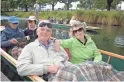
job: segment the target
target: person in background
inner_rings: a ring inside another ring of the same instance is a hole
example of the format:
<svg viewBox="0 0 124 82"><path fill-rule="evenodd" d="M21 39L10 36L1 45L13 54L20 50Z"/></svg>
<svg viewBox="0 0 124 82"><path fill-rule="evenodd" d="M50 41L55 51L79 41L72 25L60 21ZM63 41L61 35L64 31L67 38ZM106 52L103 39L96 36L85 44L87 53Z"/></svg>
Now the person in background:
<svg viewBox="0 0 124 82"><path fill-rule="evenodd" d="M29 41L30 42L34 41L37 37L36 30L37 29L36 24L36 17L34 16L29 16L28 21L28 26L24 31L25 36L27 36Z"/></svg>
<svg viewBox="0 0 124 82"><path fill-rule="evenodd" d="M43 77L44 79L47 74L48 74L48 79L51 80L53 80L51 79L56 76L54 75L58 72L59 68L63 67L64 62L68 60L67 54L66 53L62 47L59 52L57 52L55 51L54 42L53 40L50 40L50 38L52 34L52 27L51 23L48 22L50 21L45 21L41 20L43 21L39 22L38 26L37 31L38 38L33 42L32 42L25 46L20 55L17 61L17 69L18 73L22 76L33 75L38 75Z"/></svg>
<svg viewBox="0 0 124 82"><path fill-rule="evenodd" d="M35 5L34 3L35 13L34 11L36 19L38 20L38 17L40 9L40 4L39 6L38 2L37 0Z"/></svg>
<svg viewBox="0 0 124 82"><path fill-rule="evenodd" d="M70 20L69 24L72 26L75 21L77 21L77 20L76 16L72 16L71 20Z"/></svg>
<svg viewBox="0 0 124 82"><path fill-rule="evenodd" d="M83 26L83 25L80 21L76 21L74 22L73 23L73 24L71 28L72 37L70 39L62 40L55 40L56 46L55 44L56 50L57 51L59 51L59 47L62 46L64 48L68 48L70 52L71 56L70 62L74 63L72 64L77 64L90 60L94 59L93 60L94 62L98 62L102 60L102 57L96 46L94 42L91 38L91 37L86 34L86 30Z"/></svg>
<svg viewBox="0 0 124 82"><path fill-rule="evenodd" d="M18 27L19 23L19 21L18 17L14 16L10 16L8 20L9 24L1 33L1 48L2 48L6 51L8 51L12 49L15 45L17 45L19 37L21 39L27 39L25 36L23 31Z"/></svg>

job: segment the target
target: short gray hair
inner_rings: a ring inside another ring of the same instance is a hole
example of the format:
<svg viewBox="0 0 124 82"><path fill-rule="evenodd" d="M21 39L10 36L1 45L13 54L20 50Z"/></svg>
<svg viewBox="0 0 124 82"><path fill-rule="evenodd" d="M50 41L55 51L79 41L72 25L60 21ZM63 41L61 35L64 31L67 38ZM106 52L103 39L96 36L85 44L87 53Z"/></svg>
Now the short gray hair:
<svg viewBox="0 0 124 82"><path fill-rule="evenodd" d="M72 23L74 24L71 24L72 29L74 27L82 26L81 27L83 28L84 32L86 32L86 27L85 29L84 23L83 23L79 21L76 21L76 20Z"/></svg>

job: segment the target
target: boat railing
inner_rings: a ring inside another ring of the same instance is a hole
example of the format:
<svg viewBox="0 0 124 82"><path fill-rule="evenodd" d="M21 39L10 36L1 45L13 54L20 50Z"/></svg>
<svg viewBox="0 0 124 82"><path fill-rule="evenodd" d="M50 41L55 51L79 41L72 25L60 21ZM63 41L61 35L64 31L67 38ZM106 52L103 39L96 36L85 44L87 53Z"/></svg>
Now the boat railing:
<svg viewBox="0 0 124 82"><path fill-rule="evenodd" d="M16 67L16 63L17 61L11 56L2 49L0 47L0 54L7 60L14 66ZM31 75L26 77L30 78L33 82L45 82L42 78L36 75Z"/></svg>
<svg viewBox="0 0 124 82"><path fill-rule="evenodd" d="M107 63L110 63L111 57L113 57L124 60L124 56L110 52L99 49L99 52L102 54L109 56L107 60Z"/></svg>
<svg viewBox="0 0 124 82"><path fill-rule="evenodd" d="M110 63L111 57L114 57L119 59L124 60L124 56L110 52L99 49L99 51L100 53L108 56L107 63ZM69 57L70 60L71 55L68 48L65 48L65 50L67 53Z"/></svg>

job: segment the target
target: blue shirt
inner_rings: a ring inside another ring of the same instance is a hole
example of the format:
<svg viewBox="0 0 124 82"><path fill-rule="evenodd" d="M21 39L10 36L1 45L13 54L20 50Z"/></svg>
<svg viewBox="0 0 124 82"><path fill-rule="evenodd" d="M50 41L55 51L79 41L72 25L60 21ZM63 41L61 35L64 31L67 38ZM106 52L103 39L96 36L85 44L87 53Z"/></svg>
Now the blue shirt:
<svg viewBox="0 0 124 82"><path fill-rule="evenodd" d="M42 45L47 49L48 49L50 44L51 44L51 40L48 40L48 45L46 45L39 41L40 43L40 45Z"/></svg>

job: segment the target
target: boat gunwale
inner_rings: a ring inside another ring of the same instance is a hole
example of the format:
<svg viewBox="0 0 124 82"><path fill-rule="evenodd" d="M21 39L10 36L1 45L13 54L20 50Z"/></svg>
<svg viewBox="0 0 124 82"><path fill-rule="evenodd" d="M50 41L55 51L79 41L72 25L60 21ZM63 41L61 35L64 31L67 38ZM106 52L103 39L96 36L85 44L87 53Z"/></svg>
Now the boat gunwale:
<svg viewBox="0 0 124 82"><path fill-rule="evenodd" d="M7 60L14 66L16 67L16 63L17 61L7 53L2 49L0 47L0 52L3 57ZM45 82L43 79L36 75L31 75L26 77L30 78L33 82Z"/></svg>

